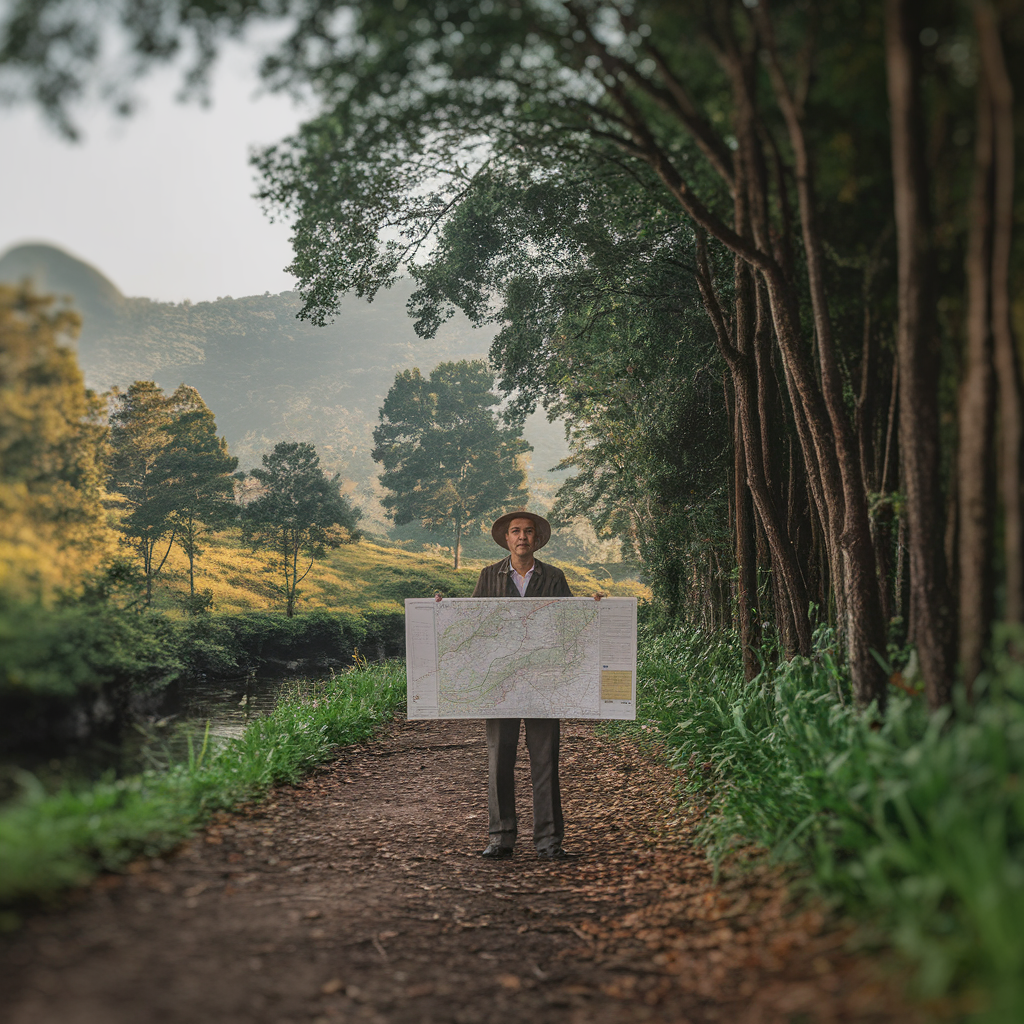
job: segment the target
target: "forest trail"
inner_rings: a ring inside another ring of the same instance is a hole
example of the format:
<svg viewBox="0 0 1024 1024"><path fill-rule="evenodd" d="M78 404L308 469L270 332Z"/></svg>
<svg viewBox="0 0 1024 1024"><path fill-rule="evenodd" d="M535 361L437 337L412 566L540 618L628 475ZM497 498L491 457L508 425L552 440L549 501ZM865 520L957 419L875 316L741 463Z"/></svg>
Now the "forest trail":
<svg viewBox="0 0 1024 1024"><path fill-rule="evenodd" d="M393 722L376 741L350 748L297 787L277 790L266 803L218 819L167 860L139 861L126 876L106 876L53 912L35 915L20 932L0 940L0 1019L7 1024L264 1024L347 1022L434 1024L585 1022L876 1022L914 1019L876 959L843 951L849 934L819 912L791 905L778 875L764 868L724 875L717 885L704 855L688 843L692 823L679 815L669 771L625 741L599 736L588 722L563 722L562 772L568 848L580 858L559 864L536 860L530 841L529 764L523 749L517 766L521 835L515 858L491 863L477 856L486 841L486 754L481 721Z"/></svg>

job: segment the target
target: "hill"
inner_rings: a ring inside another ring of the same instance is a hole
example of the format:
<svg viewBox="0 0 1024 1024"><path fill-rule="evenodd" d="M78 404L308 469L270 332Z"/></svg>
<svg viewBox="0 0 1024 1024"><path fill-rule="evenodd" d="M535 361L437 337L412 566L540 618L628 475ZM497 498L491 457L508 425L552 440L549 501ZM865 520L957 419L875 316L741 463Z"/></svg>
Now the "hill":
<svg viewBox="0 0 1024 1024"><path fill-rule="evenodd" d="M389 529L378 504L377 468L369 456L379 408L397 373L414 365L426 372L441 361L486 357L492 337L459 316L443 326L432 340L417 337L405 308L414 286L404 279L371 303L350 297L334 323L320 329L295 318L302 303L295 292L181 304L126 297L97 269L52 245L34 244L15 247L0 258L0 281L31 279L39 290L68 298L84 317L78 355L88 385L100 392L139 379L153 379L167 391L184 382L197 388L215 414L219 428L244 470L253 467L280 439L314 441L328 470L342 474L365 514L364 527L382 533ZM548 507L564 472L548 473L567 453L562 427L537 414L528 421L526 436L534 448L530 466L530 488L537 507Z"/></svg>
<svg viewBox="0 0 1024 1024"><path fill-rule="evenodd" d="M480 569L502 554L492 543L486 559L467 559L457 573L446 556L363 541L331 551L317 564L301 587L296 609L301 613L319 609L337 611L402 610L405 598L432 596L436 589L450 597L470 597ZM264 553L253 553L230 531L211 538L198 565L197 586L211 591L217 613L283 610L282 600L275 588L280 574ZM575 565L552 558L564 570L573 593L584 596L599 590L613 595L651 600L650 588L628 577L616 581L599 568ZM175 548L168 559L155 594L155 608L172 613L188 593L187 564L183 555Z"/></svg>

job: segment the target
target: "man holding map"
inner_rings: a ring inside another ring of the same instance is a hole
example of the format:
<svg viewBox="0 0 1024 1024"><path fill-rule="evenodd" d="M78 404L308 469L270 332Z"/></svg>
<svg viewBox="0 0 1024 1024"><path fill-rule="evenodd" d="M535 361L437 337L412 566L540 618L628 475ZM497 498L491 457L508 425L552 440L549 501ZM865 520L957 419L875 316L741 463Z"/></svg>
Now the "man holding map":
<svg viewBox="0 0 1024 1024"><path fill-rule="evenodd" d="M569 856L564 850L558 761L561 719L634 720L636 712L636 643L637 603L635 598L574 598L562 571L533 557L551 538L550 524L538 514L519 510L502 515L492 526L492 537L509 555L482 570L472 598L406 599L407 711L409 719L485 718L488 755L489 843L481 855L490 859L511 857L517 836L514 772L521 721L525 721L533 790L534 842L539 858L559 861Z"/></svg>
<svg viewBox="0 0 1024 1024"><path fill-rule="evenodd" d="M493 525L491 532L496 543L510 552L508 557L481 570L473 598L528 597L573 597L563 572L534 558L534 552L545 545L551 536L550 524L541 516L523 510L502 515ZM534 841L538 856L543 859L559 860L570 856L562 847L563 827L558 767L560 723L558 718L525 718L526 740L530 758L534 819ZM487 718L486 723L488 766L489 843L481 855L486 858L504 858L512 855L517 833L514 772L520 729L520 718Z"/></svg>

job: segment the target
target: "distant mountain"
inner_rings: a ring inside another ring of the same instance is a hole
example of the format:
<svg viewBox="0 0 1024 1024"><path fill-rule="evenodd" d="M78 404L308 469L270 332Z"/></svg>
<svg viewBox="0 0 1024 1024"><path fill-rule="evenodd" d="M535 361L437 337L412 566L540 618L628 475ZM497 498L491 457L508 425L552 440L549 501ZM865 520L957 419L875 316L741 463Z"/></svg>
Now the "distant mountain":
<svg viewBox="0 0 1024 1024"><path fill-rule="evenodd" d="M440 361L486 357L492 337L458 316L441 328L434 339L418 338L406 310L413 284L402 280L371 304L353 297L345 302L335 323L320 329L295 318L301 304L297 293L219 299L213 302L174 304L124 296L99 270L55 247L35 243L10 249L0 260L0 282L32 281L38 290L69 298L84 318L78 354L88 385L99 391L150 378L169 391L184 382L197 388L211 409L242 469L252 468L281 439L314 441L327 468L344 474L370 517L370 527L384 528L377 499L377 467L370 458L371 435L382 402L397 373L415 365L426 373ZM548 473L567 453L561 426L534 415L528 423L527 438L533 445L530 491L546 506L565 473Z"/></svg>
<svg viewBox="0 0 1024 1024"><path fill-rule="evenodd" d="M0 282L13 283L29 280L39 292L70 300L82 315L84 326L83 336L92 335L101 336L109 330L123 313L126 299L117 287L101 272L89 264L51 245L39 243L19 245L10 249L0 259Z"/></svg>

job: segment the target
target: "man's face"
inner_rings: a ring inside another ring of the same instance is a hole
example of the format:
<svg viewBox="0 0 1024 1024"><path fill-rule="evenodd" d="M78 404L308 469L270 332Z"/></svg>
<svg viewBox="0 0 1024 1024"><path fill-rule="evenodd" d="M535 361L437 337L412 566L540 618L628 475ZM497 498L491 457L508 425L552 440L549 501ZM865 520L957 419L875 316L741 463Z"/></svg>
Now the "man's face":
<svg viewBox="0 0 1024 1024"><path fill-rule="evenodd" d="M536 528L532 520L525 518L519 518L511 520L506 535L506 541L511 552L520 557L528 557L536 548Z"/></svg>

